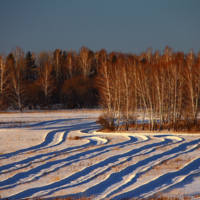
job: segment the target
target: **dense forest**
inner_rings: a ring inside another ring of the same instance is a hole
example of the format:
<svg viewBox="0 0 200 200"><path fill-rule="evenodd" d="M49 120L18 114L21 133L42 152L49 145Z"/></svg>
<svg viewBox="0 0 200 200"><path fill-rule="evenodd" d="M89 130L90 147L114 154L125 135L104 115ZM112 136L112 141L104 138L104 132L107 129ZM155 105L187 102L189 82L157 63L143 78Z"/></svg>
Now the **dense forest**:
<svg viewBox="0 0 200 200"><path fill-rule="evenodd" d="M192 50L187 54L180 52L173 52L171 48L166 47L162 55L157 51L153 54L151 48L138 56L130 54L112 53L105 59L104 59L98 72L97 81L100 97L100 102L106 112L99 118L99 121L105 128L115 130L123 129L128 130L131 126L136 130L139 128L144 130L147 125L149 130L161 130L166 129L170 130L172 128L176 131L186 130L191 131L200 131L200 125L198 120L200 93L200 52L196 56Z"/></svg>
<svg viewBox="0 0 200 200"><path fill-rule="evenodd" d="M98 58L99 53L93 54L95 53L85 47L82 47L79 52L71 51L68 52L57 49L53 52L41 52L35 56L35 53L27 52L26 55L20 47L16 47L6 58L3 54L0 57L0 110L12 107L12 108L21 110L25 108L32 109L48 109L54 106L61 108L92 108L98 106L98 91L95 83L95 79L99 65Z"/></svg>
<svg viewBox="0 0 200 200"><path fill-rule="evenodd" d="M192 126L198 129L198 118L200 94L200 53L196 54L191 50L187 55L183 52L174 52L170 47L166 47L162 54L157 50L154 54L151 48L139 55L116 52L107 53L104 49L94 52L86 47L82 47L79 52L73 51L64 51L57 49L53 52L41 52L36 55L28 51L26 55L20 47L16 47L8 56L0 54L0 110L11 108L22 110L25 109L48 109L53 107L66 108L92 108L100 106L105 110L104 114L100 117L99 121L109 129L113 129L118 130L123 128L127 131L132 125L136 129L140 128L145 129L145 118L148 117L148 125L150 130L161 130L164 128L169 128L179 129L183 120L187 121L188 130ZM138 120L142 121L138 125Z"/></svg>

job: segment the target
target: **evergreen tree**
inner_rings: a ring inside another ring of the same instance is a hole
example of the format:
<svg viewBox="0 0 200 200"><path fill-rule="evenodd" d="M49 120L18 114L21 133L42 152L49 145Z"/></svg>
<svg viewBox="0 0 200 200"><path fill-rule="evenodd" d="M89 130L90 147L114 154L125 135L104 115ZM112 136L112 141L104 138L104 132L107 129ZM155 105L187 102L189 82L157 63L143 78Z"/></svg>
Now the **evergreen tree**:
<svg viewBox="0 0 200 200"><path fill-rule="evenodd" d="M62 82L67 79L66 70L67 72L67 52L65 51L64 50L61 56L61 80Z"/></svg>
<svg viewBox="0 0 200 200"><path fill-rule="evenodd" d="M26 55L26 59L25 59L26 61L26 65L25 63L26 70L25 68L26 72L25 71L26 75L26 77L25 75L26 80L32 80L30 79L35 80L36 78L36 70L35 57L34 59L30 51L28 51Z"/></svg>

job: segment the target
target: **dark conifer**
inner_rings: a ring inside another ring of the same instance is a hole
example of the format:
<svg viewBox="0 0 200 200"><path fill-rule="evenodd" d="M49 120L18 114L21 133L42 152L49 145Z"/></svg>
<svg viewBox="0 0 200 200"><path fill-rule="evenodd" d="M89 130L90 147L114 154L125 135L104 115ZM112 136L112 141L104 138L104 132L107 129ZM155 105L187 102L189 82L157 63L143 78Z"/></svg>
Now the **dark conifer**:
<svg viewBox="0 0 200 200"><path fill-rule="evenodd" d="M35 80L36 78L36 67L35 60L32 55L30 51L28 51L26 55L26 60L25 58L26 62L25 67L26 68L25 71L27 72L25 72L26 74L25 79L28 80Z"/></svg>

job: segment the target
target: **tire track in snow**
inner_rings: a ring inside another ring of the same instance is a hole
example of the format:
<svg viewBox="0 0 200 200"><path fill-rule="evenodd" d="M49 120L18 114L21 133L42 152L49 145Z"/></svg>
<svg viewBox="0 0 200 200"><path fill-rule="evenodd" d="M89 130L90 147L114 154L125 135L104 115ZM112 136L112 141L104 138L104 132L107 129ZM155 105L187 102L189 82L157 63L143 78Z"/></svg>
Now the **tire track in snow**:
<svg viewBox="0 0 200 200"><path fill-rule="evenodd" d="M198 173L199 175L200 171L200 157L199 157L188 163L180 169L172 172L167 173L155 178L155 179L148 182L139 186L132 191L130 191L121 195L113 197L116 199L121 199L122 196L132 197L135 196L143 198L146 198L163 191L169 188L170 187L172 187L181 182L184 181L185 178L189 176Z"/></svg>
<svg viewBox="0 0 200 200"><path fill-rule="evenodd" d="M55 157L55 152L48 152L50 153L41 154L16 162L10 164L4 165L0 167L0 174L2 174L6 172L10 172L16 170L24 168L30 165L30 161L32 163L47 161L52 158ZM87 139L91 137L92 136L82 137L90 141L86 144L79 146L79 149L75 151L78 152L79 152L85 148L96 144L99 145L103 144L107 140L99 138L101 139L98 140L97 137L93 137L91 141ZM130 144L132 144L133 141L136 141L135 137L129 137L129 140L131 141L127 141L113 145L105 147L106 148L112 148L110 147L117 148L115 147L120 148L123 146ZM78 146L68 148L58 151L56 151L56 154L59 154L75 152L73 151L78 148L77 147ZM45 157L45 159L39 159L43 157ZM65 139L66 135L66 133L64 137ZM94 142L91 142L92 141ZM102 148L101 149L102 151ZM36 160L38 161L35 161Z"/></svg>
<svg viewBox="0 0 200 200"><path fill-rule="evenodd" d="M86 152L80 153L77 159L77 155L74 155L67 158L67 159L69 162L63 166L63 165L56 168L64 167L76 161L79 161L81 156L83 161L85 159L84 156L88 155L86 154L91 154L91 157L95 157L98 153L99 155L103 153L103 152L110 151L110 148L122 147L125 145L132 144L133 142L137 142L137 140L135 137L131 136L129 137L129 141L122 142L117 144L110 145L108 146L100 147L94 150L90 150ZM41 171L45 167L47 171L48 170L50 163L45 163L47 164L45 164L34 169L32 169L26 172L19 173L8 179L2 182L0 182L0 186L4 185L3 186L5 187L1 187L1 190L4 189L15 187L21 179L22 178L27 176L24 174L33 174L32 178L28 180L30 181L35 179L36 177L43 176L43 174ZM61 162L63 160L57 160L59 161L54 161L50 162L53 163L56 165L56 164ZM10 185L9 183L11 182L15 182L17 183ZM55 168L51 169L51 172L54 172ZM39 173L38 175L36 171L40 171ZM97 150L96 154L93 153ZM6 188L5 185L8 185ZM95 143L92 144L95 145ZM49 170L48 172L50 172Z"/></svg>
<svg viewBox="0 0 200 200"><path fill-rule="evenodd" d="M153 144L155 143L147 145L144 144L144 146L137 148L139 149L134 149L130 152L125 153L128 155L121 154L123 155L121 156L128 156L130 154L134 156L134 154L139 153L140 153L141 152L143 154L145 152L142 152L140 151L147 149L151 148L149 147L154 147L154 151L155 150L158 144L164 144L162 145L166 144L170 143L168 142L173 140L170 139L165 139L167 140L163 140L162 143L159 143L160 142ZM67 182L71 180L77 179L77 177L78 177L82 174L83 174L82 170L79 174L75 174L70 177L66 179L62 180L62 182L58 183L60 182L56 182L56 185L55 186L58 185L58 184L61 185L63 184L63 182ZM109 162L110 157L108 157L108 159L102 162L105 164ZM98 168L101 166L92 166L91 169L92 171L94 168ZM14 197L16 198L23 198L23 194L21 197L19 196ZM88 167L86 170L86 174L88 174ZM49 186L48 184L46 187L47 189ZM115 156L117 157L118 160L119 158L119 156ZM93 177L89 177L89 181L91 178ZM111 159L111 163L113 162ZM35 189L37 190L40 188ZM54 186L51 186L53 188ZM31 192L33 190L32 188ZM102 163L101 161L100 163ZM29 192L30 194L30 191Z"/></svg>
<svg viewBox="0 0 200 200"><path fill-rule="evenodd" d="M162 159L158 160L157 160L150 166L148 166L143 169L137 173L132 175L133 176L129 176L129 181L126 183L122 184L122 186L116 189L119 190L117 191L122 191L126 189L126 188L130 186L137 181L138 181L138 177L139 179L141 175L144 175L154 167L159 165L162 164L163 161L166 161L175 158L180 155L185 155L183 154L188 153L194 151L196 149L197 145L193 145L192 147L184 151L184 150L181 151L171 155L172 156L167 156L165 155ZM138 195L135 191L133 187L132 190L128 192L119 192L122 194L120 195L115 195L113 194L118 192L116 191L112 192L109 196L110 198L111 196L114 197L116 199L121 199L122 196L127 196L126 194L128 193L128 197L131 193L132 193L131 197L135 196L139 196ZM156 191L157 194L160 191ZM144 185L142 182L141 185ZM149 184L151 181L150 179ZM141 197L145 197L144 196L141 196ZM146 197L148 197L149 196L145 196ZM139 187L138 185L137 187ZM144 190L143 191L144 193Z"/></svg>
<svg viewBox="0 0 200 200"><path fill-rule="evenodd" d="M104 192L105 190L109 190L110 193L111 189L116 182L120 182L123 181L123 177L127 175L128 181L128 182L131 180L129 176L132 172L134 168L135 169L142 168L139 170L143 171L142 170L144 171L148 169L149 170L153 167L153 163L151 162L155 162L156 164L160 163L156 160L160 158L161 159L160 162L164 161L163 160L162 157L169 154L169 155L174 153L175 152L183 150L182 154L188 145L192 145L195 143L199 144L200 140L199 138L198 140L186 143L187 144L181 144L178 146L168 151L161 154L155 155L149 158L142 160L135 164L130 166L119 172L111 174L107 179L96 185L83 191L83 193L89 195L87 196L92 196L98 193ZM149 163L149 167L147 166L148 167L142 166L147 163ZM114 190L118 189L119 186L116 186ZM180 153L176 153L176 156L180 155ZM110 184L111 186L111 188L107 189ZM106 195L101 198L109 197ZM81 192L79 195L83 195ZM133 179L135 176L136 175L133 175ZM122 184L121 185L125 184L125 182ZM116 180L117 178L118 180L118 181Z"/></svg>
<svg viewBox="0 0 200 200"><path fill-rule="evenodd" d="M98 151L96 153L95 150L97 149L93 150L89 150L89 151L76 154L68 157L61 160L59 160L48 162L33 169L31 169L27 171L18 173L11 177L5 180L0 182L0 190L5 189L11 188L16 186L20 183L27 183L40 178L40 177L44 176L45 173L51 173L56 171L62 167L65 167L75 162L77 162L85 159L85 155L87 158L91 158L101 154L104 152L109 151L108 147L99 147ZM94 146L97 144L96 138L93 142L89 143ZM87 157L88 152L92 155L91 156ZM117 145L111 145L113 148ZM24 177L25 181L21 181ZM131 141L134 141L134 138L132 138ZM124 142L122 143L127 143L125 142ZM61 162L66 162L64 163Z"/></svg>
<svg viewBox="0 0 200 200"><path fill-rule="evenodd" d="M36 182L43 177L45 172L53 173L64 167L68 166L73 163L77 163L82 162L86 159L96 158L96 156L105 155L104 159L97 161L90 166L85 166L79 171L68 175L50 184L43 185L39 185L30 189L25 188L14 193L9 193L8 198L17 198L35 197L39 196L43 197L50 196L63 189L75 188L84 185L84 184L89 187L76 194L82 196L83 194L96 195L96 199L101 199L108 197L114 197L114 199L119 199L126 196L129 197L134 194L144 197L150 196L159 191L163 191L179 183L188 177L194 175L195 173L199 173L200 158L195 159L183 167L186 169L164 174L147 183L144 183L129 191L125 189L138 181L141 175L149 171L152 167L157 165L163 161L168 160L183 154L194 150L200 142L200 139L195 139L189 142L178 136L170 136L170 134L146 136L134 134L123 134L128 140L114 144L110 144L107 139L103 138L104 134L94 131L94 123L89 123L86 125L83 124L82 130L80 130L80 124L76 126L69 126L58 128L50 132L54 132L51 136L51 142L37 149L37 148L32 147L36 153L43 148L52 148L61 145L69 132L70 131L79 130L83 134L82 138L89 141L83 148L76 150L77 147L63 149L58 151L59 152L71 151L74 154L58 160L48 162L52 157L55 152L51 152L50 154L41 154L20 161L13 163L10 165L5 165L0 167L0 172L5 173L1 170L15 170L20 169L20 165L15 168L11 168L15 165L25 163L27 164L31 161L39 164L41 160L47 162L37 166L36 169L33 169L19 173L10 178L0 182L1 190L6 189L11 189L17 187L20 180L22 184L27 183ZM119 165L140 155L149 155L149 157L132 164L118 172L111 172L111 168ZM176 145L175 147L160 154L156 149L167 146L169 144ZM105 179L99 182L93 182L97 176L108 173L109 175ZM118 153L118 155L106 155L115 148L121 148ZM93 144L93 149L87 149L84 153L84 148L91 146ZM28 153L27 148L21 153ZM142 145L133 147L133 144L140 144ZM169 181L170 177L173 178L172 182ZM153 141L155 142L150 144L147 143ZM158 185L162 181L162 186ZM95 183L91 186L90 182ZM151 188L152 184L156 186ZM193 164L197 164L194 168ZM124 148L131 148L128 150Z"/></svg>
<svg viewBox="0 0 200 200"><path fill-rule="evenodd" d="M96 163L90 167L85 168L72 176L64 180L66 182L70 181L71 180L75 180L70 182L72 183L65 185L62 184L64 183L58 183L57 181L56 186L58 188L53 187L53 191L48 191L45 193L45 197L47 195L51 195L56 189L58 190L72 187L76 186L80 186L80 184L85 184L89 182L97 176L101 175L105 173L111 169L111 168L128 161L133 158L140 155L146 155L154 151L155 151L156 147L152 147L154 148L148 148L148 150L144 150L140 151L137 153L130 156L126 155L127 153L123 154L122 155L121 157L117 156L110 157L105 160L98 163ZM95 171L94 169L99 169ZM129 153L130 155L132 152ZM36 196L38 195L33 195Z"/></svg>
<svg viewBox="0 0 200 200"><path fill-rule="evenodd" d="M71 131L71 128L65 129L62 128L62 130L57 130L51 131L46 134L42 143L40 148L36 147L38 146L37 144L35 147L31 147L32 149L31 151L28 147L24 153L24 154L28 154L32 153L46 149L55 147L60 145L65 142L65 139L70 131ZM13 162L13 163L0 166L0 174L7 172L11 172L14 170L29 166L30 164L29 165L30 161L32 163L36 162L33 160L38 160L43 157L47 156L51 156L49 158L50 160L52 158L55 153L55 152L48 152L50 153L42 154L40 152L40 155L29 156L29 158L25 159L18 160L17 162ZM79 146L78 145L79 149L77 150L77 146L66 148L56 152L57 154L61 154L66 153L64 152L70 153L71 151L79 151L84 148L85 148L90 144L88 144ZM9 153L10 156L7 157L7 154L4 154L4 159L7 158L15 156L15 155L18 156L18 153L17 155L15 151L14 153ZM87 124L86 122L86 125L85 124L81 124L81 126L86 126L87 125L91 126L92 123ZM76 127L78 131L80 127L80 123L77 127L77 124ZM48 159L47 157L44 161L48 160ZM7 170L10 168L11 168L11 170ZM39 162L43 161L43 160L39 161ZM75 130L77 130L76 129L72 128Z"/></svg>
<svg viewBox="0 0 200 200"><path fill-rule="evenodd" d="M78 130L83 126L91 126L95 125L95 122L89 122L87 123L81 124L68 126L60 127L58 130L58 127L55 127L55 130L46 133L46 134L43 141L39 144L28 148L18 150L14 152L8 153L1 155L0 156L0 160L15 156L15 155L27 153L33 153L33 152L58 146L64 142L68 132L74 130ZM67 133L63 135L63 139L59 142L58 143L54 143L54 141L55 135L59 132L63 132ZM52 126L51 131L53 128ZM42 128L45 129L47 128Z"/></svg>
<svg viewBox="0 0 200 200"><path fill-rule="evenodd" d="M44 164L40 165L35 168L31 169L30 170L18 173L7 179L6 180L0 181L0 190L10 188L15 186L20 183L23 183L22 179L26 179L25 183L26 182L28 182L32 181L37 178L38 179L43 176L44 176L45 172L49 173L57 170L65 165L68 165L74 162L79 159L82 155L84 153L80 153L81 155L77 158L76 154L68 157L61 160L59 160L47 162ZM94 140L90 139L92 140L89 142L90 145L94 145L94 147L97 143L96 139ZM67 162L63 164L63 163L60 164L60 162L64 162L64 161ZM7 188L6 185L9 185ZM55 155L55 152L54 153ZM51 167L53 168L50 168ZM10 184L11 183L13 184ZM5 187L2 187L3 186Z"/></svg>

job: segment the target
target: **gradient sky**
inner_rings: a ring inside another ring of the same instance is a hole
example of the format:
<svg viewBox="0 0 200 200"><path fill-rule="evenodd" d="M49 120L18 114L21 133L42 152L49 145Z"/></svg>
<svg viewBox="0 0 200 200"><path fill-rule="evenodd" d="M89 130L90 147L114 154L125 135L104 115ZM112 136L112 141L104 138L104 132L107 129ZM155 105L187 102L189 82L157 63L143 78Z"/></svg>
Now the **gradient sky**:
<svg viewBox="0 0 200 200"><path fill-rule="evenodd" d="M20 46L25 52L29 51L38 53L41 51L53 51L58 48L64 50L73 50L78 51L83 45L94 51L98 51L104 48L107 52L116 51L127 53L134 53L138 54L145 51L150 47L154 50L158 50L162 53L164 49L168 44L174 51L183 51L187 54L192 48L196 54L200 49L200 0L0 0L0 53L9 54L16 46Z"/></svg>

